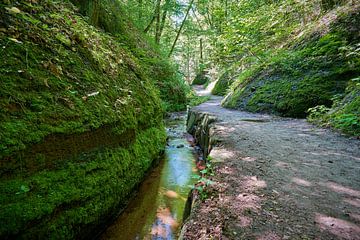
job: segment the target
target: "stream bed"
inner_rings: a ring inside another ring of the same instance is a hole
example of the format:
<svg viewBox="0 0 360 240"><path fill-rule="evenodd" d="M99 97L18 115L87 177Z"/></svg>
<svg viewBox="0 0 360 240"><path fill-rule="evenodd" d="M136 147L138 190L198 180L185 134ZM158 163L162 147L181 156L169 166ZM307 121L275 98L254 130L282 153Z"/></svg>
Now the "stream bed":
<svg viewBox="0 0 360 240"><path fill-rule="evenodd" d="M183 214L188 195L192 186L196 180L193 176L197 172L195 164L195 154L194 149L187 140L187 134L185 128L185 121L186 113L175 113L170 116L166 122L168 141L164 156L159 165L153 169L141 185L136 196L124 211L113 224L109 226L99 239L118 239L122 240L145 239L177 239L182 222Z"/></svg>

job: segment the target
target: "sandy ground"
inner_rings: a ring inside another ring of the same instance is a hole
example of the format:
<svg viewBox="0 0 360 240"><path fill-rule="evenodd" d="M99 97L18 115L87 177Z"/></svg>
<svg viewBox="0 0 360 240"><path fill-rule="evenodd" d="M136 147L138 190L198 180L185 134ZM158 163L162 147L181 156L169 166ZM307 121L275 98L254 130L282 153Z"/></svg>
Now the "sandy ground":
<svg viewBox="0 0 360 240"><path fill-rule="evenodd" d="M217 121L214 126L215 133L218 143L213 149L210 155L215 169L214 184L208 188L209 198L195 206L193 213L186 225L184 239L267 239L271 240L286 239L360 239L360 141L346 137L327 129L322 129L309 124L305 120L289 119L225 109L220 106L220 98L214 96L211 100L195 108L197 111L206 112L217 117Z"/></svg>

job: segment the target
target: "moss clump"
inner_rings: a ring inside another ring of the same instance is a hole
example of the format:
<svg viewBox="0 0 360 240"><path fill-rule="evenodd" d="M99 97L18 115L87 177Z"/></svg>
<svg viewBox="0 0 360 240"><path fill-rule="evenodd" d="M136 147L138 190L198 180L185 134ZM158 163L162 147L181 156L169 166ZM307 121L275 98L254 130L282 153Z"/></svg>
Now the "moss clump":
<svg viewBox="0 0 360 240"><path fill-rule="evenodd" d="M121 147L115 148L104 147L95 151L89 152L82 156L85 160L79 163L67 161L65 166L60 169L39 171L29 176L20 175L9 179L2 179L0 186L0 199L1 205L0 218L1 222L0 233L1 239L25 238L56 239L71 239L80 237L86 239L99 224L104 223L109 216L116 214L120 206L125 203L134 187L141 181L145 173L152 163L152 159L157 158L159 150L163 148L166 137L161 124L158 128L151 128L138 132L134 139L134 143L125 148Z"/></svg>
<svg viewBox="0 0 360 240"><path fill-rule="evenodd" d="M71 0L81 9L82 13L88 16L90 23L116 36L117 40L123 44L136 58L137 63L141 66L141 71L152 78L160 92L163 107L165 111L176 111L185 110L189 100L186 98L190 91L190 87L185 82L179 73L177 68L174 64L170 63L166 53L162 53L158 45L154 44L152 40L150 40L129 21L128 15L121 6L120 1L106 0L101 1L89 0Z"/></svg>
<svg viewBox="0 0 360 240"><path fill-rule="evenodd" d="M328 108L322 105L314 107L309 109L309 113L308 120L313 123L318 124L322 126L329 126L338 129L347 134L355 135L356 136L360 136L360 84L359 82L360 78L358 77L350 81L346 91L345 97L341 99L341 95L334 99L334 103L332 107Z"/></svg>
<svg viewBox="0 0 360 240"><path fill-rule="evenodd" d="M94 28L75 12L74 8L70 3L56 4L50 3L30 5L20 4L21 13L15 15L7 12L6 8L1 5L2 26L6 31L0 33L0 44L2 48L2 60L0 64L1 88L0 92L1 118L1 132L0 157L4 157L15 151L24 149L28 144L38 142L49 134L64 133L85 132L113 122L122 122L119 131L124 131L130 128L145 127L155 125L162 120L162 112L157 92L148 75L142 71L143 67L133 55L123 47L112 37ZM64 45L63 41L52 37L59 35L71 40L72 46ZM34 11L38 14L28 14ZM31 15L31 21L27 18Z"/></svg>
<svg viewBox="0 0 360 240"><path fill-rule="evenodd" d="M208 79L207 73L204 69L203 71L198 72L195 77L191 84L194 85L203 85L209 82L209 77Z"/></svg>
<svg viewBox="0 0 360 240"><path fill-rule="evenodd" d="M166 139L163 123L163 105L155 84L161 81L161 74L157 80L150 75L151 63L140 58L132 49L132 43L125 40L132 30L121 26L131 24L127 22L116 22L118 34L121 38L105 32L89 24L89 19L79 14L77 8L68 1L24 1L7 1L0 3L0 157L1 164L0 180L0 235L0 239L29 238L62 239L85 238L121 206L152 163L162 150ZM103 19L100 14L98 21L101 26ZM156 50L147 52L150 56ZM168 75L174 74L170 69Z"/></svg>
<svg viewBox="0 0 360 240"><path fill-rule="evenodd" d="M217 81L216 82L214 87L211 92L213 95L224 96L225 96L233 82L235 81L233 74L234 76L234 74L232 69L227 69L227 70L220 74L220 75Z"/></svg>
<svg viewBox="0 0 360 240"><path fill-rule="evenodd" d="M349 54L359 41L359 37L360 15L358 11L353 11L347 14L339 16L336 21L329 26L329 31L323 34L312 32L295 42L292 47L274 52L261 64L254 65L249 69L241 74L238 79L232 86L231 94L224 101L224 106L235 108L242 108L249 111L264 111L292 117L305 117L309 108L319 105L329 107L333 104L332 97L338 94L343 94L350 79L359 75L360 71L360 66L359 57L353 54Z"/></svg>

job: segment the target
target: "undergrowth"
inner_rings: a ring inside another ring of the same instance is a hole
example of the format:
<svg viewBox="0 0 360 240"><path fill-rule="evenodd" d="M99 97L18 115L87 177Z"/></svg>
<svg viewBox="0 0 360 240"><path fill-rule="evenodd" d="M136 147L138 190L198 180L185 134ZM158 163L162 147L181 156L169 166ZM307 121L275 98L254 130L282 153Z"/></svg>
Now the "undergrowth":
<svg viewBox="0 0 360 240"><path fill-rule="evenodd" d="M319 125L325 127L332 127L338 129L347 134L348 134L360 137L360 85L359 76L350 81L345 93L345 96L343 97L333 99L333 104L330 109L322 105L311 108L308 110L309 114L307 119L311 122Z"/></svg>

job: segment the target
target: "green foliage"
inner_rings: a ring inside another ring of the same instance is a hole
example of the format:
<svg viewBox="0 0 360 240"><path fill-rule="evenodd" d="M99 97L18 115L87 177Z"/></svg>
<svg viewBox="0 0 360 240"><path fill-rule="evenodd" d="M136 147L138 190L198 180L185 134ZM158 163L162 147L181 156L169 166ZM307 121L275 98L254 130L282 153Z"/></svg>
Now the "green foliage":
<svg viewBox="0 0 360 240"><path fill-rule="evenodd" d="M223 96L225 96L233 82L235 81L236 70L232 69L233 68L229 68L224 71L225 72L220 73L219 77L216 82L214 88L213 88L211 93L214 95Z"/></svg>
<svg viewBox="0 0 360 240"><path fill-rule="evenodd" d="M291 0L269 1L254 0L234 1L214 1L202 0L197 3L198 11L204 18L203 22L207 23L210 29L209 34L212 49L211 60L218 65L216 69L226 69L219 72L219 78L213 90L213 94L224 95L228 93L222 104L226 107L244 109L250 111L263 111L293 117L305 117L307 113L311 114L310 119L316 119L322 115L327 116L335 111L334 95L344 97L343 106L351 106L356 99L349 100L349 93L344 94L347 85L350 80L359 74L360 65L359 46L359 4L352 1L319 1L299 1ZM332 116L327 124L349 132L350 124L356 133L356 119L351 114L357 115L355 109L351 108L353 112L348 112L344 115ZM324 112L333 106L329 113Z"/></svg>
<svg viewBox="0 0 360 240"><path fill-rule="evenodd" d="M146 36L133 25L129 20L128 15L132 18L137 17L138 10L132 8L139 4L129 1L127 4L110 0L98 2L93 0L72 0L80 6L85 15L92 16L90 22L108 32L117 36L117 41L121 42L124 48L131 52L136 58L137 64L141 65L141 74L148 76L154 82L160 91L160 95L163 102L162 104L165 111L178 111L186 109L188 101L186 97L190 90L179 73L176 65L170 62L167 56L167 52L162 52L159 47L150 38ZM147 8L149 3L144 1L142 8ZM126 9L134 9L131 11L123 11L124 5L126 5Z"/></svg>
<svg viewBox="0 0 360 240"><path fill-rule="evenodd" d="M210 193L208 190L209 187L214 184L214 182L207 178L203 176L198 176L198 174L196 178L198 179L197 183L193 186L193 189L197 191L199 195L201 200L204 200L208 198L210 194ZM205 171L204 169L203 171Z"/></svg>
<svg viewBox="0 0 360 240"><path fill-rule="evenodd" d="M207 101L212 97L208 96L198 96L193 94L190 98L189 105L190 106L196 106L201 104Z"/></svg>
<svg viewBox="0 0 360 240"><path fill-rule="evenodd" d="M319 106L309 109L310 115L309 113L308 119L309 121L322 126L330 126L343 132L351 135L360 136L360 86L358 78L354 78L353 80L349 82L349 86L347 87L345 96L343 98L335 100L331 109L326 108Z"/></svg>
<svg viewBox="0 0 360 240"><path fill-rule="evenodd" d="M206 72L201 72L197 74L191 84L194 85L202 85L206 84L209 80L207 76L206 77Z"/></svg>
<svg viewBox="0 0 360 240"><path fill-rule="evenodd" d="M256 40L260 43L253 46L259 50L257 59L245 57L243 61L249 66L247 70L242 72L232 86L231 94L224 101L224 105L228 107L241 108L251 111L264 111L294 117L305 117L308 109L320 105L329 108L333 103L333 96L343 94L350 79L358 75L360 67L357 51L358 36L356 32L360 22L358 12L347 5L336 12L330 13L337 15L336 21L331 22L326 30L322 30L322 19L307 25L302 34L297 36L285 49L273 49L265 51L261 44L269 44L267 39ZM320 108L316 108L311 112L313 116L319 113ZM276 41L289 41L280 36ZM319 31L324 31L320 35Z"/></svg>
<svg viewBox="0 0 360 240"><path fill-rule="evenodd" d="M359 116L352 113L348 114L340 114L335 116L333 120L334 123L337 128L342 129L349 129L354 130L354 128L359 128L360 124L360 121Z"/></svg>
<svg viewBox="0 0 360 240"><path fill-rule="evenodd" d="M206 85L210 80L207 74L206 66L204 65L200 65L196 75L191 84L192 85Z"/></svg>
<svg viewBox="0 0 360 240"><path fill-rule="evenodd" d="M200 175L194 175L193 178L197 179L197 184L196 182L192 188L195 189L198 193L199 195L201 200L204 200L208 198L211 194L211 186L216 183L208 178L215 175L215 172L213 166L211 162L211 157L208 157L207 160L206 168L200 171Z"/></svg>
<svg viewBox="0 0 360 240"><path fill-rule="evenodd" d="M308 109L308 114L309 112L307 119L311 122L315 122L320 118L330 111L330 108L327 107L323 105L319 105Z"/></svg>

